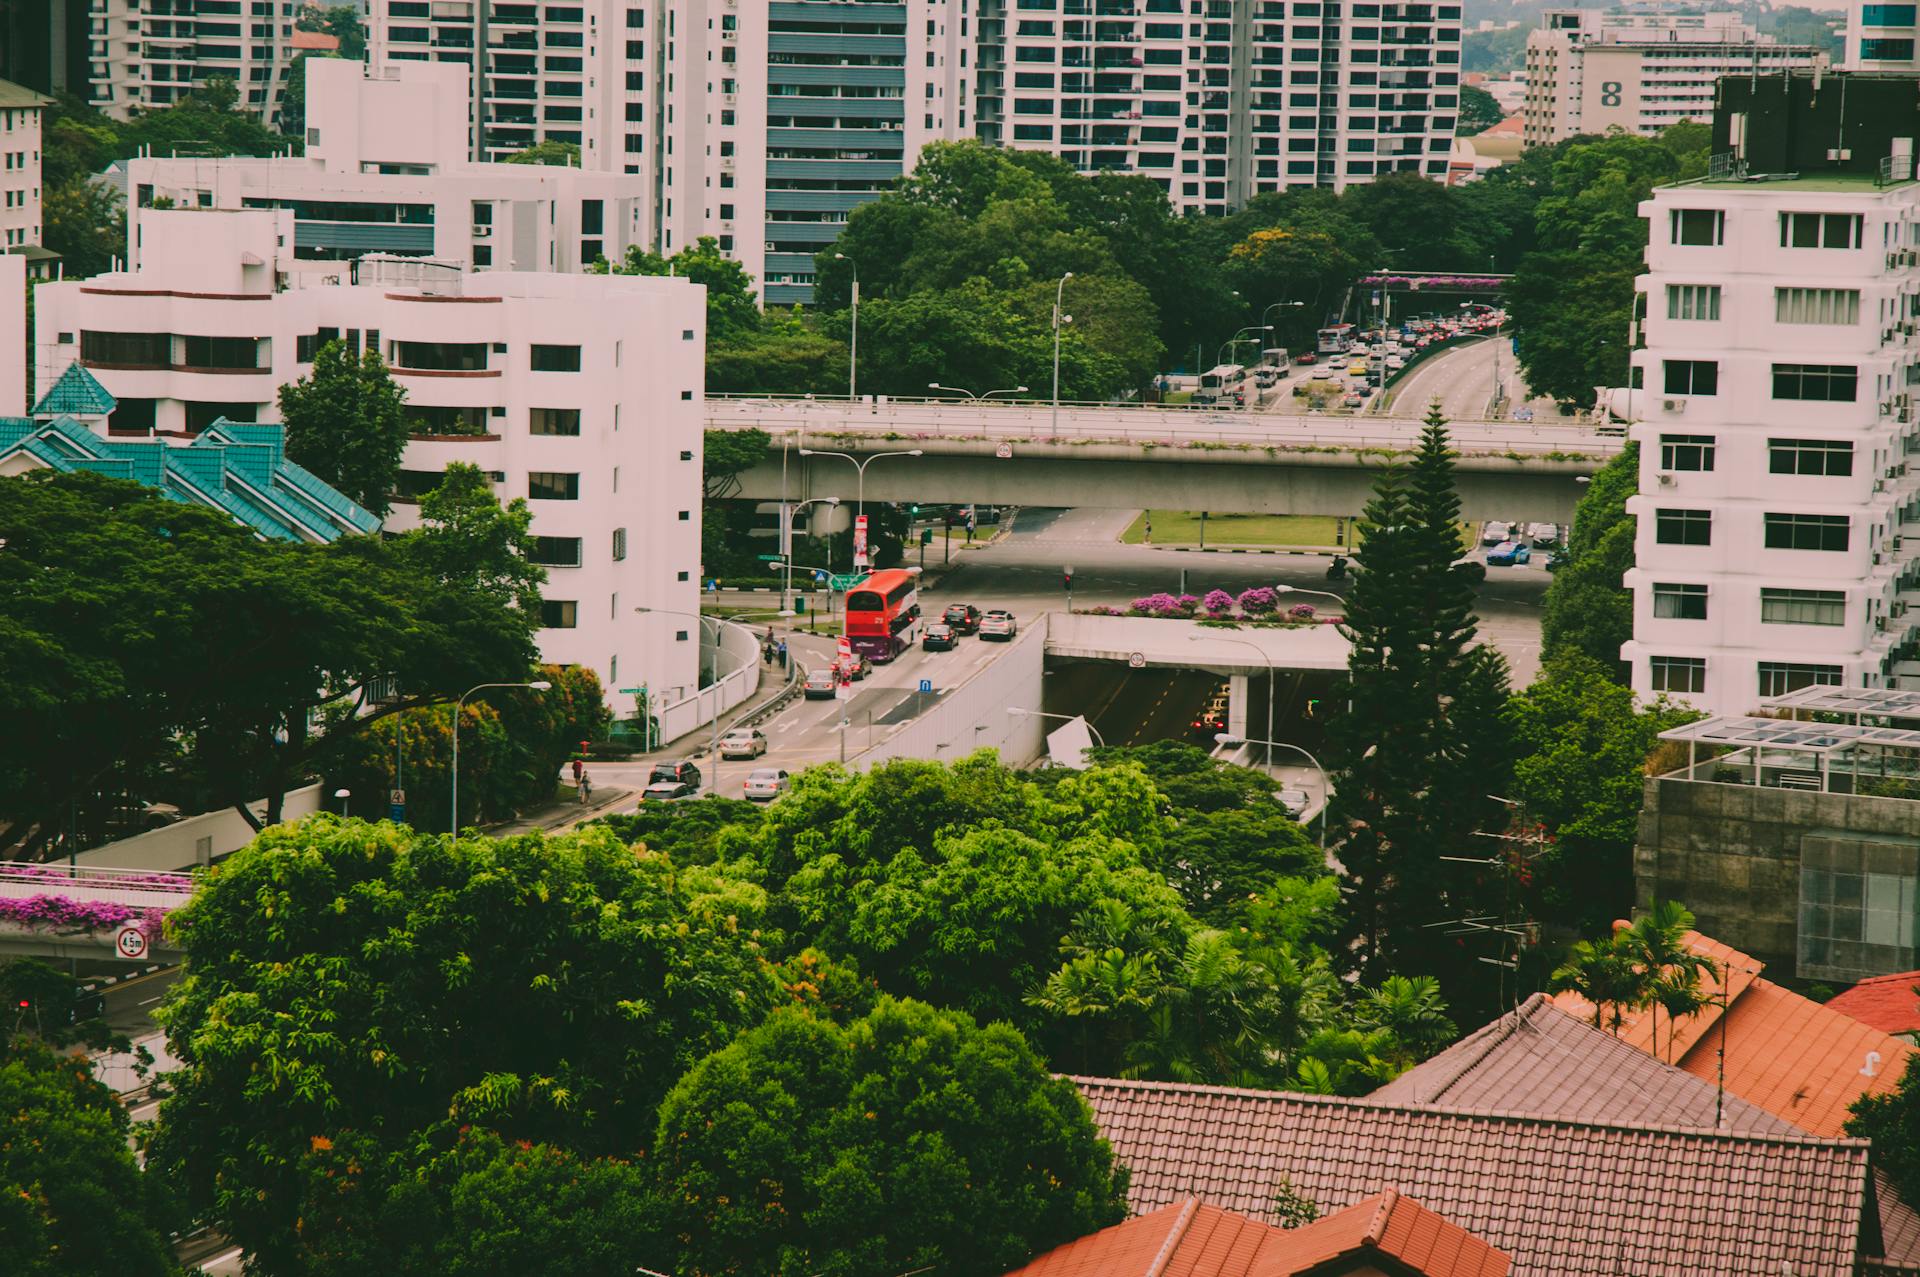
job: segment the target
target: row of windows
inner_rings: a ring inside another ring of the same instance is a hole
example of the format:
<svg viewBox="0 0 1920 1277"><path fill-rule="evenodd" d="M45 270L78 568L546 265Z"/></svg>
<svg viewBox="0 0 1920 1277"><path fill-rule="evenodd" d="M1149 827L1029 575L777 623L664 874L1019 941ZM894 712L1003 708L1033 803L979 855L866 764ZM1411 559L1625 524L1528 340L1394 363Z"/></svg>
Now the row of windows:
<svg viewBox="0 0 1920 1277"><path fill-rule="evenodd" d="M1860 293L1858 289L1778 287L1775 292L1775 321L1784 324L1824 325L1853 325L1859 321ZM1669 284L1667 288L1667 319L1690 321L1717 321L1721 316L1721 286L1715 285Z"/></svg>
<svg viewBox="0 0 1920 1277"><path fill-rule="evenodd" d="M1850 544L1850 520L1848 516L1786 513L1767 513L1763 516L1765 548L1845 552ZM1709 546L1712 542L1712 514L1709 510L1662 508L1655 511L1655 539L1658 544L1690 546Z"/></svg>
<svg viewBox="0 0 1920 1277"><path fill-rule="evenodd" d="M1854 402L1857 398L1858 368L1848 365L1773 364L1772 369L1772 399L1779 400L1827 402ZM1711 360L1664 360L1663 365L1663 390L1665 394L1684 396L1716 396L1718 391L1718 362Z"/></svg>
<svg viewBox="0 0 1920 1277"><path fill-rule="evenodd" d="M1782 212L1778 214L1780 247L1798 248L1855 249L1862 246L1863 215L1843 213ZM1725 211L1714 209L1677 209L1670 209L1670 243L1684 246L1719 246L1725 241Z"/></svg>
<svg viewBox="0 0 1920 1277"><path fill-rule="evenodd" d="M533 536L529 561L545 567L580 567L584 561L582 537ZM627 554L627 534L625 528L616 528L611 535L611 557L614 562L623 561Z"/></svg>
<svg viewBox="0 0 1920 1277"><path fill-rule="evenodd" d="M1834 665L1763 661L1757 663L1757 694L1763 697L1780 696L1807 686L1841 686L1842 668ZM1653 656L1649 658L1651 691L1658 692L1701 694L1705 692L1706 660L1698 657Z"/></svg>
<svg viewBox="0 0 1920 1277"><path fill-rule="evenodd" d="M1853 474L1853 443L1847 440L1777 438L1769 440L1769 473L1844 477ZM1717 452L1715 435L1661 435L1661 452L1660 469L1674 471L1709 472L1714 470Z"/></svg>
<svg viewBox="0 0 1920 1277"><path fill-rule="evenodd" d="M1761 593L1761 623L1827 626L1840 626L1844 623L1846 597L1843 591L1778 588L1762 588ZM1654 583L1652 587L1652 613L1658 619L1706 620L1708 616L1708 587L1701 584L1677 583Z"/></svg>

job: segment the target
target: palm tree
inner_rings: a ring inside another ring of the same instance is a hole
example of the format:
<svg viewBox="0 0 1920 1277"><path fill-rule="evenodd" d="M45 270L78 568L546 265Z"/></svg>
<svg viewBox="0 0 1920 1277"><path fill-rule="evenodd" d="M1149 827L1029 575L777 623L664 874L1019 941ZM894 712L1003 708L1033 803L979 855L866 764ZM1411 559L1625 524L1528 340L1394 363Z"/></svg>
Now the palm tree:
<svg viewBox="0 0 1920 1277"><path fill-rule="evenodd" d="M1695 928L1695 916L1681 903L1659 899L1618 938L1646 983L1646 1003L1651 1011L1653 1052L1659 1059L1658 1014L1663 1007L1669 1013L1669 1037L1667 1057L1669 1064L1678 1019L1698 1013L1711 1000L1702 988L1702 980L1720 974L1713 960L1691 948L1685 937Z"/></svg>
<svg viewBox="0 0 1920 1277"><path fill-rule="evenodd" d="M1403 1071L1456 1038L1458 1029L1448 1016L1436 977L1390 976L1376 990L1367 990L1358 1014L1363 1028L1385 1030L1395 1042L1387 1056L1397 1071Z"/></svg>
<svg viewBox="0 0 1920 1277"><path fill-rule="evenodd" d="M1651 994L1650 983L1638 968L1621 936L1616 935L1601 941L1581 941L1574 945L1567 960L1551 974L1549 986L1551 992L1573 991L1586 1000L1594 1007L1593 1027L1602 1028L1602 1008L1611 1008L1611 1030L1617 1038L1627 1011L1645 1005Z"/></svg>

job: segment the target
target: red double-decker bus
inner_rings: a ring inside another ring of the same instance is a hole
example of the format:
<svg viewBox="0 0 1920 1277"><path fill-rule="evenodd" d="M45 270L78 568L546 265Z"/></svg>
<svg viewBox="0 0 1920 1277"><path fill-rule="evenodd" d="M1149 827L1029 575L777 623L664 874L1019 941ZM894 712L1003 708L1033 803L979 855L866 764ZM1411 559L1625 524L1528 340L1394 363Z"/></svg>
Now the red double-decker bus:
<svg viewBox="0 0 1920 1277"><path fill-rule="evenodd" d="M853 650L878 663L889 661L918 641L920 610L917 599L917 572L903 569L873 571L845 595L845 633Z"/></svg>

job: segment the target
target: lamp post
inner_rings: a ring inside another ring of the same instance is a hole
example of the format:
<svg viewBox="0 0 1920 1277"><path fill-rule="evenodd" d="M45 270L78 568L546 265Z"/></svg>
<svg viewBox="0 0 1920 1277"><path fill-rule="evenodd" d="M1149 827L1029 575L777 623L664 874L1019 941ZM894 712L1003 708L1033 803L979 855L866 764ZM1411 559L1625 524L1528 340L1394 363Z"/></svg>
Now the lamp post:
<svg viewBox="0 0 1920 1277"><path fill-rule="evenodd" d="M1268 324L1244 326L1217 351L1216 364L1224 363L1224 355L1226 350L1247 339L1243 334L1251 332L1272 332L1272 326Z"/></svg>
<svg viewBox="0 0 1920 1277"><path fill-rule="evenodd" d="M811 498L790 506L782 506L784 543L779 547L785 569L780 616L789 617L795 614L791 606L792 541L794 516L810 504L823 503L837 507L841 500L837 497Z"/></svg>
<svg viewBox="0 0 1920 1277"><path fill-rule="evenodd" d="M1270 587L1278 594L1308 594L1332 599L1340 603L1344 609L1348 601L1341 595L1331 592L1277 583Z"/></svg>
<svg viewBox="0 0 1920 1277"><path fill-rule="evenodd" d="M709 781L709 796L718 796L718 782L721 759L718 750L718 724L720 711L718 690L721 680L718 642L716 641L715 677L711 685L715 690L715 711L710 720L711 775ZM720 625L728 625L745 632L757 648L759 636L749 627L730 617L711 617L699 613L637 605L633 610L638 614L655 614L691 618L703 624L709 621L716 623L716 634Z"/></svg>
<svg viewBox="0 0 1920 1277"><path fill-rule="evenodd" d="M1073 272L1068 271L1059 279L1056 290L1056 301L1052 311L1053 333L1052 398L1051 431L1057 438L1058 430L1060 335L1062 322L1071 322L1071 316L1063 316L1063 303L1064 283L1073 277Z"/></svg>
<svg viewBox="0 0 1920 1277"><path fill-rule="evenodd" d="M849 363L849 390L848 395L850 403L856 400L857 348L859 295L859 282L857 262L843 253L836 252L835 259L848 262L853 272L853 279L851 289L851 333Z"/></svg>
<svg viewBox="0 0 1920 1277"><path fill-rule="evenodd" d="M1233 643L1250 648L1258 653L1269 669L1267 729L1267 735L1270 739L1273 734L1273 721L1274 703L1277 698L1277 673L1270 658L1262 647L1248 640L1225 636L1205 635L1188 635L1188 641L1197 643L1201 642L1222 641ZM1271 767L1271 751L1268 750L1267 765Z"/></svg>
<svg viewBox="0 0 1920 1277"><path fill-rule="evenodd" d="M1276 746L1294 751L1304 756L1321 775L1323 790L1323 801L1321 817L1320 847L1324 851L1326 846L1327 810L1333 793L1329 774L1323 765L1309 752L1302 747L1290 743L1271 740L1255 740L1229 733L1218 733L1215 737L1216 743L1229 747L1244 744L1261 744L1271 748Z"/></svg>
<svg viewBox="0 0 1920 1277"><path fill-rule="evenodd" d="M491 688L524 688L543 692L551 688L551 682L544 680L525 682L493 682L476 685L457 697L453 719L452 745L450 833L457 839L458 833L458 783L460 724L464 700L478 691Z"/></svg>
<svg viewBox="0 0 1920 1277"><path fill-rule="evenodd" d="M929 390L960 394L973 401L990 399L996 396L1011 396L1026 393L1029 387L1022 385L1007 389L994 390L979 394L963 388L944 385L936 382L931 382L927 385Z"/></svg>
<svg viewBox="0 0 1920 1277"><path fill-rule="evenodd" d="M846 460L855 465L858 475L857 502L857 518L864 518L864 475L867 466L878 459L903 456L918 457L924 455L921 449L875 453L861 459L846 453L803 448L798 451L802 457L829 456ZM861 568L868 566L862 560L866 557L864 547L857 551L854 567Z"/></svg>
<svg viewBox="0 0 1920 1277"><path fill-rule="evenodd" d="M334 791L334 797L340 800L342 818L349 816L348 807L351 791L345 788L339 788Z"/></svg>
<svg viewBox="0 0 1920 1277"><path fill-rule="evenodd" d="M1274 310L1284 308L1296 309L1305 307L1305 302L1295 301L1282 301L1273 303L1266 307L1262 315L1262 324L1271 332L1273 328L1270 318Z"/></svg>
<svg viewBox="0 0 1920 1277"><path fill-rule="evenodd" d="M1086 721L1083 715L1069 715L1016 707L1006 707L1007 714L1014 717L1036 717L1069 721ZM1097 746L1104 748L1104 740L1088 720L1086 724L1090 735Z"/></svg>

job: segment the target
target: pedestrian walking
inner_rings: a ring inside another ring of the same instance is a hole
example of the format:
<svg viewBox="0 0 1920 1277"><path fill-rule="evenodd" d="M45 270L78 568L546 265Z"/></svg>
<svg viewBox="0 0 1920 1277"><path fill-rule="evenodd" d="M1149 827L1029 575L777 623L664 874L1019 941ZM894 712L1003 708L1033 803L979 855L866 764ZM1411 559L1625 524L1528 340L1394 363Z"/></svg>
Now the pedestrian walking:
<svg viewBox="0 0 1920 1277"><path fill-rule="evenodd" d="M789 654L786 641L782 638L777 645L777 657L779 668L784 672L788 667Z"/></svg>
<svg viewBox="0 0 1920 1277"><path fill-rule="evenodd" d="M592 788L590 774L583 767L578 774L577 785L579 802L584 805L589 799Z"/></svg>
<svg viewBox="0 0 1920 1277"><path fill-rule="evenodd" d="M771 664L774 658L774 645L771 639L763 642L761 650L763 664Z"/></svg>
<svg viewBox="0 0 1920 1277"><path fill-rule="evenodd" d="M577 787L580 782L584 768L583 760L576 758L572 762L571 769L574 782Z"/></svg>

